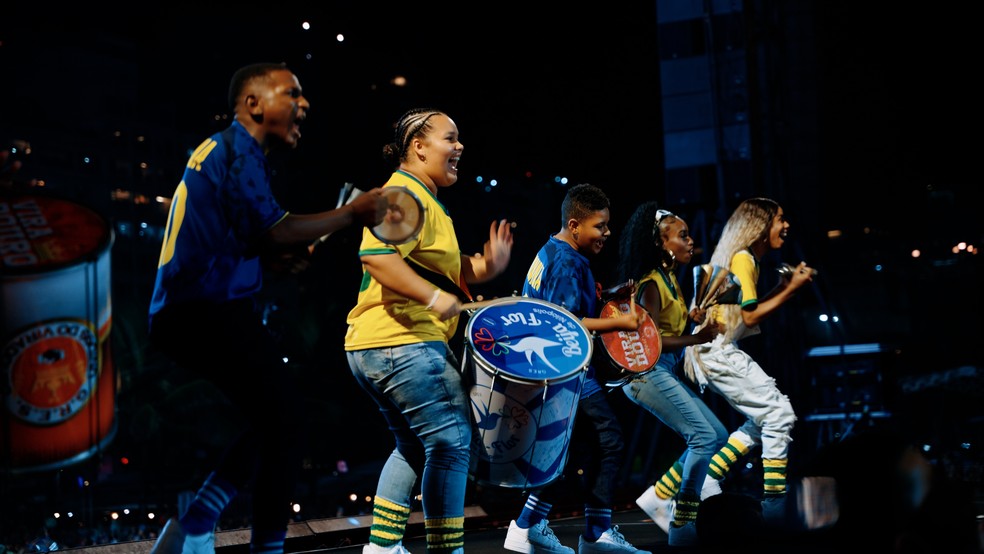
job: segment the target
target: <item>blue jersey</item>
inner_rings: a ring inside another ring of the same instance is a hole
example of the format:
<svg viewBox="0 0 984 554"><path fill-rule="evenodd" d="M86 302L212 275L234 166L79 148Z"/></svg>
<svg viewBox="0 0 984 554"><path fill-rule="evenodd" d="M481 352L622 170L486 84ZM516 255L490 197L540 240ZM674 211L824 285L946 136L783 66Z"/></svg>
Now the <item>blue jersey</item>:
<svg viewBox="0 0 984 554"><path fill-rule="evenodd" d="M522 292L523 296L548 301L563 307L580 319L598 316L596 283L591 270L589 260L566 242L555 237L551 236L537 254L528 271ZM595 373L591 366L582 391L582 398L603 390L601 386L594 377Z"/></svg>
<svg viewBox="0 0 984 554"><path fill-rule="evenodd" d="M228 128L208 138L192 153L182 178L173 196L163 241L149 313L151 318L166 305L189 301L221 302L250 297L261 289L263 271L255 246L262 235L287 215L273 197L270 185L270 171L266 157L258 142L237 121Z"/></svg>

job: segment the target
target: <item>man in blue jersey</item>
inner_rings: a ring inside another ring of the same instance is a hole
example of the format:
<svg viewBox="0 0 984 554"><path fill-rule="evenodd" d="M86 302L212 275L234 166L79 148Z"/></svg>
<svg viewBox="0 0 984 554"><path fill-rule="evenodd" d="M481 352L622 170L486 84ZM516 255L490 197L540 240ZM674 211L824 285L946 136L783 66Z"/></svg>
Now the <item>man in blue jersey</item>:
<svg viewBox="0 0 984 554"><path fill-rule="evenodd" d="M254 297L262 288L261 255L287 253L311 244L318 238L355 223L371 226L381 221L386 208L378 187L335 210L305 215L289 213L278 204L271 191L271 171L266 154L275 147L295 147L300 136L299 127L310 107L296 76L284 64L261 63L244 66L232 75L228 100L236 118L227 129L206 139L192 154L171 202L149 313L149 332L152 345L215 384L241 413L247 425L242 435L233 442L205 481L183 515L169 520L152 550L153 554L214 554L214 530L222 511L239 491L252 484L252 533L250 550L254 554L282 554L299 460L299 438L294 435L299 395L288 377L281 352L256 309Z"/></svg>

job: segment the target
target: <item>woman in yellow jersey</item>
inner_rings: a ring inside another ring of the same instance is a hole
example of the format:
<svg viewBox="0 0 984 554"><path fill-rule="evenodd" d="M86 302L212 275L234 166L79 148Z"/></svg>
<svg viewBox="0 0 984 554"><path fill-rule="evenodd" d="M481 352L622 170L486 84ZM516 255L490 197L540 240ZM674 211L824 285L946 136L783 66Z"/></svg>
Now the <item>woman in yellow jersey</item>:
<svg viewBox="0 0 984 554"><path fill-rule="evenodd" d="M460 298L437 287L408 264L414 263L467 291L467 284L486 282L502 273L508 265L514 239L507 221L492 222L482 256L462 256L450 216L437 198L439 189L453 185L458 179L457 165L463 150L455 122L440 110L414 109L404 114L395 124L395 140L383 148L384 155L397 168L384 187L404 186L416 195L423 205L423 224L417 237L398 245L387 244L366 230L359 251L364 273L356 306L348 313L345 346L349 365L358 383L376 402L396 440L396 447L383 467L376 490L370 539L363 552L405 553L402 541L415 484L419 477L429 553L463 553L464 502L469 466L472 423L467 393L462 383L459 364L448 344L456 329L461 309Z"/></svg>
<svg viewBox="0 0 984 554"><path fill-rule="evenodd" d="M689 332L691 322L703 323L706 313L701 307L688 310L684 292L678 280L679 271L691 262L695 245L687 224L679 215L658 208L657 202L651 201L639 205L627 223L620 239L618 282L637 281L636 303L649 312L660 331L662 349L655 370L634 378L621 389L630 400L652 414L686 441L687 448L665 473L635 501L668 536L670 546L691 546L697 544L696 519L701 499L716 491L703 490L705 484L718 485L718 480L706 480L709 460L727 440L728 432L725 426L679 373L685 347L712 341L718 332L717 324L711 323L695 334Z"/></svg>

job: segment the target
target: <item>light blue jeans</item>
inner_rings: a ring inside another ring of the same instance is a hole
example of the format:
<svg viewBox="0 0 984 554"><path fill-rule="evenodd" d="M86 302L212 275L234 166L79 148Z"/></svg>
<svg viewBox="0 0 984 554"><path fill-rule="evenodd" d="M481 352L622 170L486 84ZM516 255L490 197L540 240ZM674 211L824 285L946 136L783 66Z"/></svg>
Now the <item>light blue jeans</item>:
<svg viewBox="0 0 984 554"><path fill-rule="evenodd" d="M396 447L387 460L379 477L376 495L408 507L418 477L422 476L421 490L424 515L426 519L464 516L464 504L469 466L472 426L467 393L464 387L456 358L446 343L436 341L400 346L347 352L347 359L355 379L377 404L396 440Z"/></svg>
<svg viewBox="0 0 984 554"><path fill-rule="evenodd" d="M655 369L635 378L621 388L628 398L655 416L667 426L686 440L687 448L679 459L683 467L681 491L699 495L710 459L727 441L729 435L727 429L694 390L681 381L675 370L682 358L682 350L678 352L665 352L660 355Z"/></svg>

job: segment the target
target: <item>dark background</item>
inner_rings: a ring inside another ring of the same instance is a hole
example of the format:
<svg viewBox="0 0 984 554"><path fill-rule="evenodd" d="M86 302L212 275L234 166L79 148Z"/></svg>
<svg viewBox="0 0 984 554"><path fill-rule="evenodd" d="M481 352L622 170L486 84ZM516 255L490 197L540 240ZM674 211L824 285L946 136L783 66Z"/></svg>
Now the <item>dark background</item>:
<svg viewBox="0 0 984 554"><path fill-rule="evenodd" d="M720 83L718 103L727 112L746 113L754 139L745 179L718 178L701 168L689 183L664 168L664 106L661 62L702 52L696 26L661 25L656 3L557 9L505 3L407 5L401 8L358 2L332 2L309 16L295 6L163 8L147 4L139 17L102 8L58 14L14 6L0 18L0 139L7 146L31 143L21 175L45 179L44 193L67 197L98 210L113 227L113 368L120 376L118 430L113 442L88 460L53 471L5 473L3 532L25 540L38 535L43 517L65 502L80 502L91 526L124 503L167 514L174 511L176 492L194 487L236 421L222 414L208 388L146 347L145 318L165 211L135 198L170 197L192 148L228 124L227 85L234 69L256 61L286 61L297 75L312 106L298 149L275 155L277 197L297 213L332 208L345 181L364 189L382 184L389 173L379 155L398 116L411 107L429 106L447 110L459 127L465 147L458 184L441 191L465 251L480 251L493 218L517 221L513 261L506 274L474 291L492 298L519 290L530 259L560 223L561 178L602 186L612 199L612 239L594 266L599 281L610 285L620 229L638 203L653 199L685 216L701 248L693 263L706 263L722 223L741 199L758 194L779 200L793 226L786 248L763 264L806 261L821 271L812 288L801 293L745 347L778 379L800 414L881 409L915 441L931 444L933 461L980 491L981 376L981 255L952 249L962 240L977 248L984 242L980 169L981 89L977 83L976 24L961 3L903 5L889 2L757 2L732 3L742 16L716 25L712 43L722 51L747 50L747 84ZM359 274L355 229L341 232L316 251L313 266L301 276L269 275L262 300L291 360L289 368L310 385L303 401L310 409L305 491L309 517L359 508L332 497L348 474L371 493L378 462L390 448L385 427L351 379L341 351L345 314L354 302ZM679 452L680 444L643 416L620 395L612 395L633 437L624 483L646 480ZM877 343L884 349L876 356L831 360L807 356L811 347ZM817 423L798 424L800 461L822 442ZM78 476L94 479L98 488L75 488ZM818 323L819 314L838 315L837 325ZM718 406L724 422L737 424L727 406ZM350 473L339 473L336 461L347 460ZM775 277L765 270L763 288Z"/></svg>

